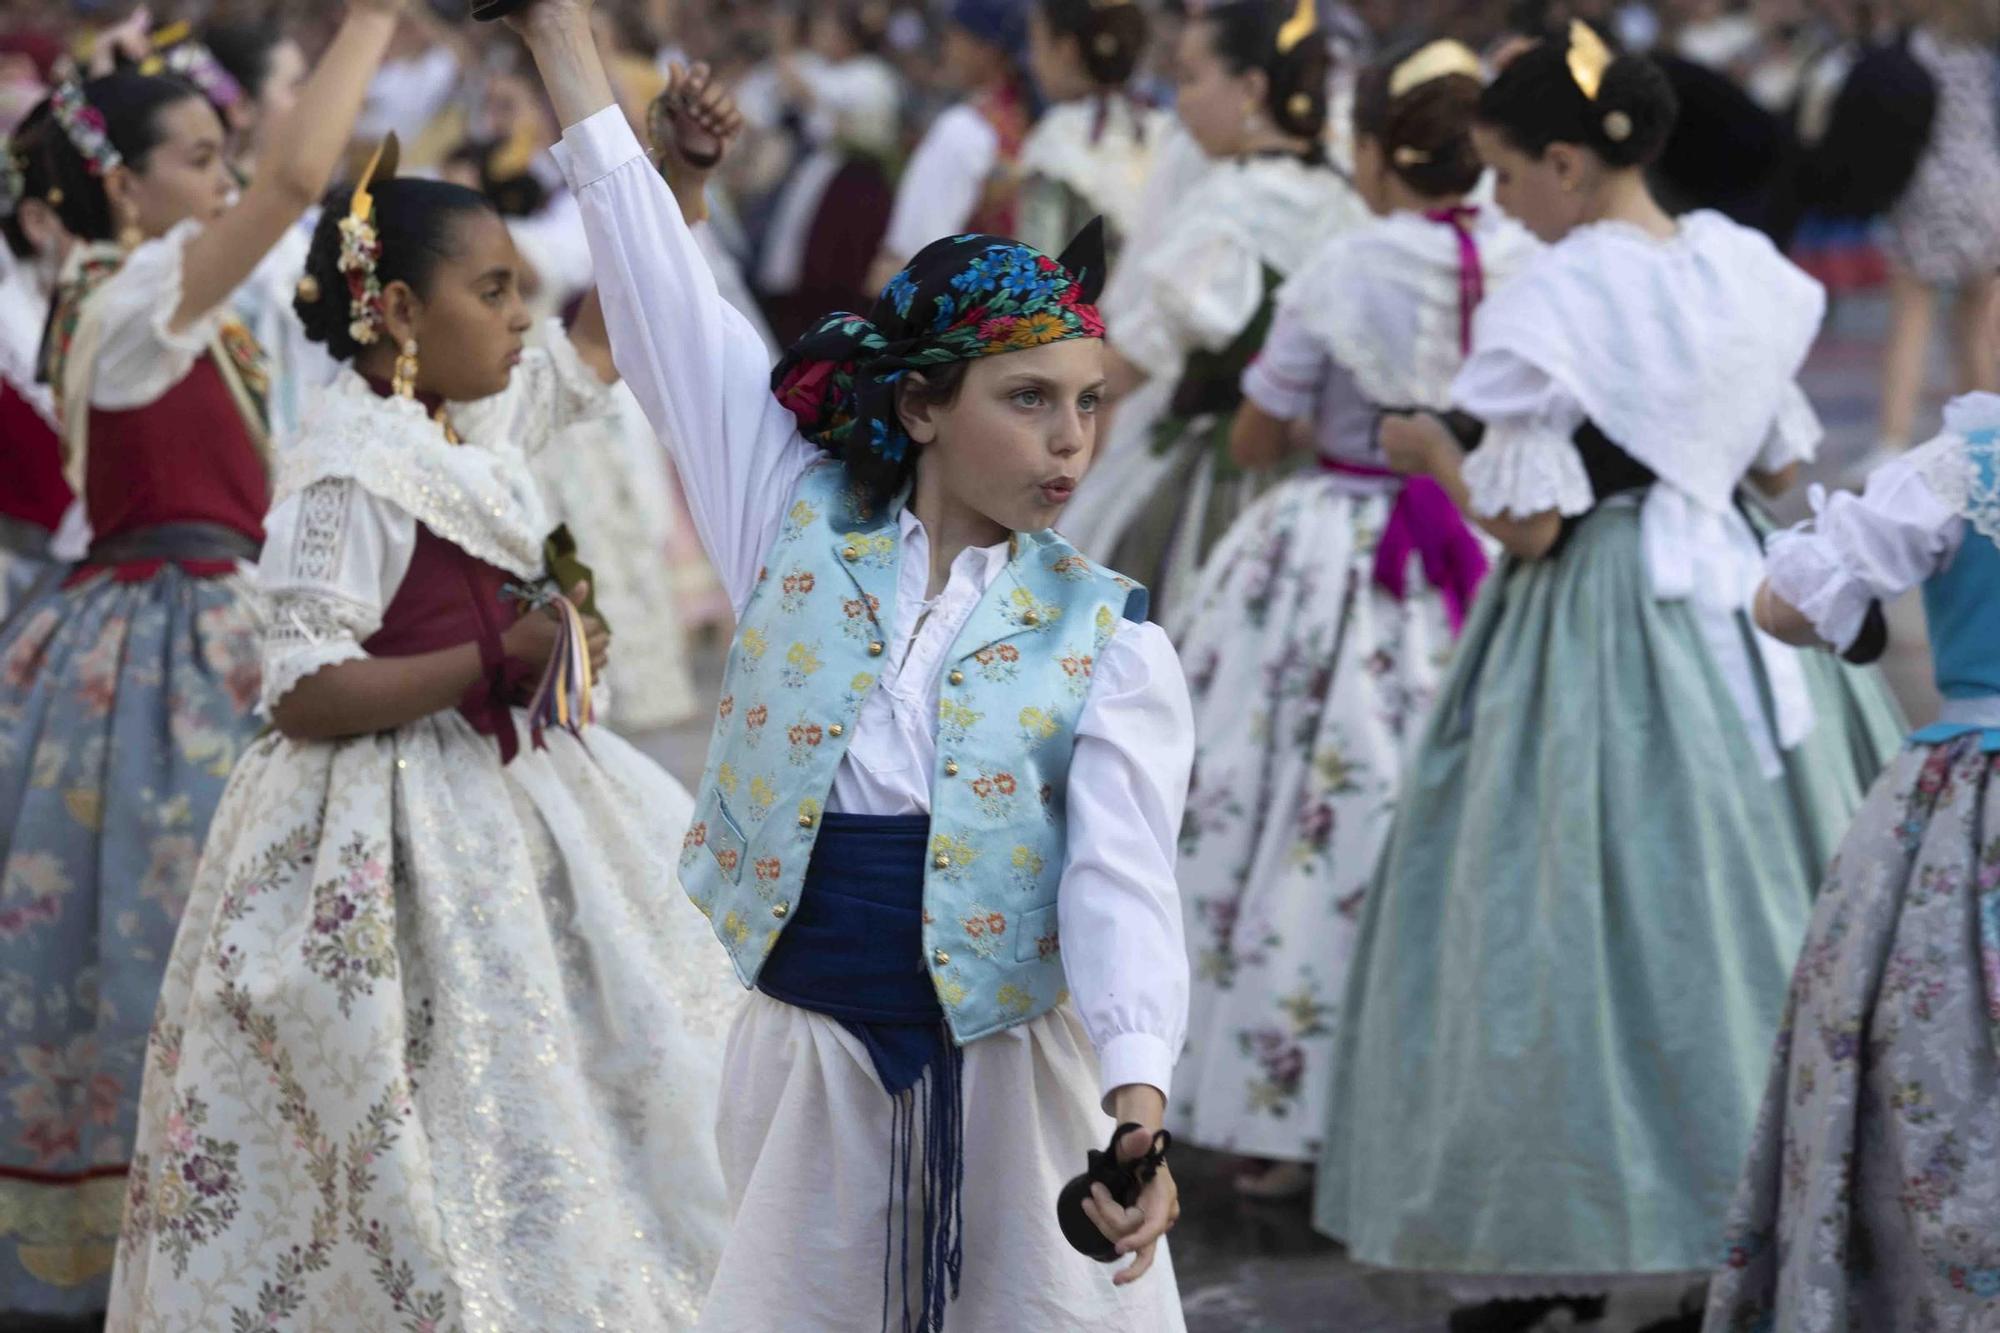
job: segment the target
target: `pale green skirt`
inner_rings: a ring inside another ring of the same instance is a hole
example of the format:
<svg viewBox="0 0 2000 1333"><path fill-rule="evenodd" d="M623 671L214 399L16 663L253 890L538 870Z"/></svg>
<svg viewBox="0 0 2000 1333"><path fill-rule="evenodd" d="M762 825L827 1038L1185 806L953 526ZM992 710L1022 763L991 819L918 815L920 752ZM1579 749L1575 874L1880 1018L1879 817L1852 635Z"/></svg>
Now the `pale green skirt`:
<svg viewBox="0 0 2000 1333"><path fill-rule="evenodd" d="M1488 580L1403 788L1402 805L1369 897L1345 1001L1315 1221L1366 1264L1460 1275L1464 1291L1597 1290L1615 1276L1709 1270L1753 1127L1789 976L1818 882L1868 785L1901 744L1900 716L1878 679L1815 653L1805 660L1817 721L1809 740L1785 754L1785 776L1767 780L1689 604L1655 599L1641 550L1639 509L1613 504L1585 518L1557 557L1507 564Z"/></svg>

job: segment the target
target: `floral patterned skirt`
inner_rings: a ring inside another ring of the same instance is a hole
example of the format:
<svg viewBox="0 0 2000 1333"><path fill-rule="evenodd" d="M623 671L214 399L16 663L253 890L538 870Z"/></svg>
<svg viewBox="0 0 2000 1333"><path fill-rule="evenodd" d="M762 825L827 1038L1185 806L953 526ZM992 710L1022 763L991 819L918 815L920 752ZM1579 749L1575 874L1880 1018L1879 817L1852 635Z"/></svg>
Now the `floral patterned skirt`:
<svg viewBox="0 0 2000 1333"><path fill-rule="evenodd" d="M451 711L388 732L317 744L267 736L244 755L218 811L166 978L151 1042L111 1304L111 1326L127 1333L284 1327L371 1330L662 1330L690 1327L721 1247L726 1207L713 1133L724 1035L742 994L705 920L679 890L672 870L692 805L685 789L610 732L557 733L503 767L494 743Z"/></svg>
<svg viewBox="0 0 2000 1333"><path fill-rule="evenodd" d="M143 581L121 581L105 572L19 608L0 637L0 1052L0 1311L72 1315L104 1308L149 1024L208 824L237 756L261 725L252 715L260 683L258 614L248 583L239 577L193 578L170 565Z"/></svg>
<svg viewBox="0 0 2000 1333"><path fill-rule="evenodd" d="M4 626L10 612L21 605L43 588L59 565L48 558L14 551L0 544L0 626Z"/></svg>
<svg viewBox="0 0 2000 1333"><path fill-rule="evenodd" d="M1975 734L1939 744L1912 746L1877 784L1827 876L1793 980L1754 1148L1730 1218L1725 1265L1712 1290L1708 1326L1715 1333L1873 1333L1876 1329L1974 1333L2000 1326L2000 759Z"/></svg>
<svg viewBox="0 0 2000 1333"><path fill-rule="evenodd" d="M1412 567L1407 600L1397 601L1373 582L1376 548L1394 496L1361 494L1337 478L1317 475L1285 482L1244 514L1215 552L1180 644L1194 702L1197 756L1177 870L1193 966L1192 1031L1175 1076L1177 1133L1206 1146L1278 1159L1315 1161L1325 1127L1335 1026L1365 891L1386 836L1407 745L1441 678L1453 643L1445 606Z"/></svg>
<svg viewBox="0 0 2000 1333"><path fill-rule="evenodd" d="M1802 660L1817 722L1775 778L1766 778L1692 606L1656 598L1641 547L1639 508L1611 503L1580 520L1562 551L1538 562L1506 561L1487 578L1403 781L1399 809L1366 904L1345 997L1314 1219L1365 1264L1443 1274L1463 1296L1603 1291L1621 1277L1709 1272L1751 1132L1786 986L1817 886L1869 784L1901 746L1900 720L1879 679L1820 654Z"/></svg>

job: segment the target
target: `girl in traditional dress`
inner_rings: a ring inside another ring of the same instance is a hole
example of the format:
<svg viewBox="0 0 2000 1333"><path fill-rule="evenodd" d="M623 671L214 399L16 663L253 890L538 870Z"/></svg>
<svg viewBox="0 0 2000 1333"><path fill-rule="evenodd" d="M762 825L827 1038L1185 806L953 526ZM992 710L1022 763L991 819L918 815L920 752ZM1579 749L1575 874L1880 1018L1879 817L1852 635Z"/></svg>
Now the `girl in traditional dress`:
<svg viewBox="0 0 2000 1333"><path fill-rule="evenodd" d="M1338 1033L1315 1220L1363 1263L1442 1274L1462 1297L1504 1302L1458 1315L1459 1329L1527 1327L1555 1296L1592 1300L1626 1281L1705 1277L1750 1131L1767 1051L1815 885L1864 791L1898 742L1897 716L1878 683L1755 633L1748 616L1762 555L1738 485L1780 486L1817 447L1818 423L1794 380L1822 316L1822 292L1760 236L1709 212L1669 218L1648 193L1643 173L1670 131L1676 107L1662 72L1643 56L1616 58L1580 24L1518 56L1482 95L1475 137L1504 207L1551 246L1483 302L1451 399L1483 437L1470 455L1437 416L1392 418L1382 436L1393 467L1435 479L1509 551L1485 585L1402 783L1399 808L1365 902Z"/></svg>
<svg viewBox="0 0 2000 1333"><path fill-rule="evenodd" d="M78 241L67 260L48 341L70 486L84 496L95 544L66 584L15 610L0 638L0 1042L11 1055L0 1070L0 1215L15 1220L0 1247L0 1309L73 1316L102 1308L127 1165L147 1027L208 822L237 754L257 731L258 613L245 565L257 555L269 494L260 403L268 384L253 342L224 310L231 294L325 185L345 145L366 85L395 28L398 0L355 0L302 99L311 109L272 135L263 167L240 195L228 170L222 124L191 84L130 73L58 89L42 112L59 132L40 135L26 176Z"/></svg>
<svg viewBox="0 0 2000 1333"><path fill-rule="evenodd" d="M1143 271L1120 276L1115 299L1105 305L1114 411L1099 464L1064 517L1064 533L1082 549L1145 582L1172 619L1182 614L1204 556L1261 489L1226 458L1230 415L1241 400L1240 377L1268 329L1275 291L1324 240L1366 220L1366 205L1323 156L1328 55L1310 0L1231 0L1189 20L1177 50L1178 116L1215 166L1175 203L1174 214L1134 260Z"/></svg>
<svg viewBox="0 0 2000 1333"><path fill-rule="evenodd" d="M919 250L938 237L973 232L1012 236L1018 220L1018 159L1032 120L1026 70L1026 18L1022 0L953 0L944 39L944 60L951 84L964 91L964 99L936 117L904 167L880 253L869 278L869 290L878 291Z"/></svg>
<svg viewBox="0 0 2000 1333"><path fill-rule="evenodd" d="M563 344L525 351L519 262L505 225L486 197L454 184L375 178L319 222L298 304L307 329L348 365L285 459L259 576L270 600L262 698L277 729L247 750L220 805L165 984L151 1044L113 1296L112 1327L137 1331L307 1325L363 1328L680 1329L691 1327L720 1243L725 1212L712 1135L724 1021L737 1001L700 918L671 883L690 804L686 790L614 736L587 726L604 625L555 602L546 515L526 459L602 409L607 387Z"/></svg>
<svg viewBox="0 0 2000 1333"><path fill-rule="evenodd" d="M1378 218L1331 241L1284 287L1264 350L1245 375L1231 450L1245 469L1269 468L1286 454L1293 421L1312 423L1319 469L1281 484L1237 520L1204 571L1181 644L1195 697L1196 761L1178 875L1195 965L1195 1026L1178 1075L1177 1123L1187 1139L1264 1160L1237 1184L1248 1195L1277 1196L1304 1191L1324 1133L1334 1031L1361 902L1386 831L1408 742L1425 713L1487 560L1479 540L1435 481L1400 478L1385 467L1374 429L1383 410L1446 409L1479 300L1514 272L1536 247L1518 224L1463 202L1483 172L1470 138L1482 69L1468 48L1444 41L1363 73L1355 103L1356 183Z"/></svg>
<svg viewBox="0 0 2000 1333"><path fill-rule="evenodd" d="M0 470L9 480L0 489L0 624L4 624L10 608L31 595L62 561L78 557L88 540L87 526L64 474L53 393L38 377L40 348L57 273L75 239L46 201L46 156L36 147L41 137L62 131L46 114L0 146L0 230L4 230L9 254L0 258Z"/></svg>
<svg viewBox="0 0 2000 1333"><path fill-rule="evenodd" d="M1041 95L1052 103L1036 122L1022 147L1020 169L1024 177L1016 233L1025 242L1043 250L1057 250L1095 216L1107 219L1109 263L1116 264L1123 242L1134 228L1155 152L1173 119L1169 114L1140 102L1128 88L1147 46L1148 26L1144 10L1132 0L1039 0L1029 11L1029 61Z"/></svg>
<svg viewBox="0 0 2000 1333"><path fill-rule="evenodd" d="M680 466L700 529L740 616L681 876L749 986L725 1059L720 1148L736 1220L701 1325L716 1330L872 1327L885 1318L969 1333L1036 1328L1179 1329L1182 1320L1162 1237L1177 1207L1171 1172L1162 1168L1129 1210L1098 1194L1086 1213L1133 1263L1115 1274L1068 1248L1054 1213L1062 1185L1122 1122L1117 1155L1136 1160L1159 1127L1185 1023L1186 974L1171 866L1190 749L1185 685L1163 632L1145 622L1141 590L1080 557L1048 529L1087 463L1102 368L1087 246L1061 262L996 236L960 236L927 247L866 315L831 317L769 373L748 324L722 303L678 208L613 106L579 0L542 0L518 19L566 125L563 162L584 209L617 358ZM733 118L698 76L669 88L695 125L728 132Z"/></svg>
<svg viewBox="0 0 2000 1333"><path fill-rule="evenodd" d="M1706 1327L1717 1332L1992 1328L2000 1317L2000 910L2000 510L2000 397L1977 394L1948 405L1944 435L1874 473L1864 494L1816 498L1816 521L1774 539L1757 618L1773 635L1866 661L1886 648L1883 601L1921 586L1943 714L1920 732L1876 784L1828 870L1793 978L1754 1147L1733 1208Z"/></svg>

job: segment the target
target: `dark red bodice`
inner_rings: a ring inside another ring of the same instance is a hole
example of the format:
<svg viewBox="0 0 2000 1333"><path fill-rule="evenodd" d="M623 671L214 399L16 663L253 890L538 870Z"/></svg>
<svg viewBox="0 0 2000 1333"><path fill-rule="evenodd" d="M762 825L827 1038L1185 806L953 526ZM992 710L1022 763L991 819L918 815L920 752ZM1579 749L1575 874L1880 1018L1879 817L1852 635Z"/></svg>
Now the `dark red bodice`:
<svg viewBox="0 0 2000 1333"><path fill-rule="evenodd" d="M128 410L91 409L85 481L86 508L94 536L99 540L168 523L212 523L237 531L261 543L264 533L262 522L271 502L267 466L225 379L210 355L204 355L178 384L149 406ZM210 576L230 572L233 561L182 561L190 574ZM152 559L118 567L119 578L149 578L162 562Z"/></svg>
<svg viewBox="0 0 2000 1333"><path fill-rule="evenodd" d="M504 759L511 759L518 747L510 710L516 696L535 676L525 663L503 657L501 634L518 616L520 606L502 591L519 580L502 568L481 561L419 523L415 548L407 572L384 615L381 627L361 646L373 657L409 657L475 642L480 646L484 675L460 700L459 709L477 729L498 741Z"/></svg>
<svg viewBox="0 0 2000 1333"><path fill-rule="evenodd" d="M7 480L0 488L0 513L54 532L74 496L63 476L60 439L44 417L11 383L0 382L0 472Z"/></svg>

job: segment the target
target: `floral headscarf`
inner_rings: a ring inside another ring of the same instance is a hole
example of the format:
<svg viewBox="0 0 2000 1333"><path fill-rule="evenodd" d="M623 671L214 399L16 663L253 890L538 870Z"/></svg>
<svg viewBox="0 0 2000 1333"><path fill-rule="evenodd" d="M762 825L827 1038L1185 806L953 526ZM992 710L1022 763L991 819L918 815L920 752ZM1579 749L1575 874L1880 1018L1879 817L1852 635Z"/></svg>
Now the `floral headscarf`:
<svg viewBox="0 0 2000 1333"><path fill-rule="evenodd" d="M1016 241L989 235L966 235L933 242L890 281L868 317L849 313L833 314L794 344L772 373L773 392L798 420L802 435L842 456L858 441L887 462L902 461L911 444L895 410L895 388L906 372L1077 339L1103 337L1103 324L1093 304L1104 280L1102 220L1095 220L1057 260Z"/></svg>

